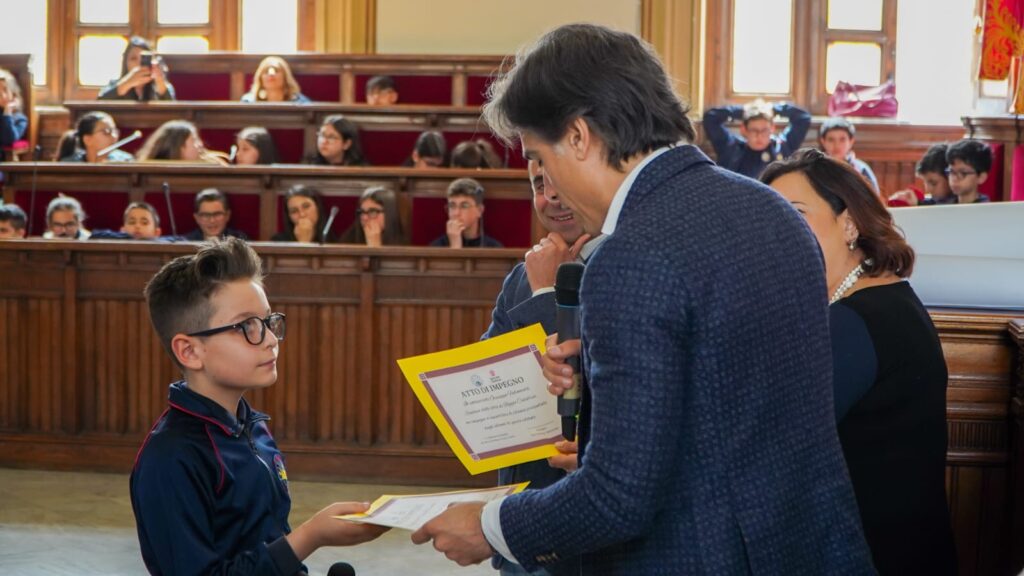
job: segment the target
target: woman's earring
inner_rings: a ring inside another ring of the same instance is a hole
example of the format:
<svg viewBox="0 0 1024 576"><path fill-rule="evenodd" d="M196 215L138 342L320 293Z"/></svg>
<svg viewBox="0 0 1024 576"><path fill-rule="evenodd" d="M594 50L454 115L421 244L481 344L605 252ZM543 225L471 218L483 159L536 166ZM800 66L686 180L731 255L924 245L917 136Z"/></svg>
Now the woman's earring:
<svg viewBox="0 0 1024 576"><path fill-rule="evenodd" d="M852 240L848 243L848 247L850 251L854 251L856 249L857 243L855 238L854 240Z"/></svg>

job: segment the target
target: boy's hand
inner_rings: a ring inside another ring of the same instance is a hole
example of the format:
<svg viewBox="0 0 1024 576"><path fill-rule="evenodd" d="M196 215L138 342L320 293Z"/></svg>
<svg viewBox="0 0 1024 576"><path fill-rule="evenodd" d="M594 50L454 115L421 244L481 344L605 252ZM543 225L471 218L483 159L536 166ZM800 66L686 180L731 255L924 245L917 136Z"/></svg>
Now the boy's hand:
<svg viewBox="0 0 1024 576"><path fill-rule="evenodd" d="M375 525L352 522L335 518L335 516L364 512L369 508L369 503L349 502L340 502L327 506L289 534L286 538L299 560L303 560L319 548L325 546L350 546L370 541L385 533L389 528Z"/></svg>
<svg viewBox="0 0 1024 576"><path fill-rule="evenodd" d="M465 228L465 226L460 219L449 219L446 224L446 235L448 236L449 242L451 248L462 248L462 234Z"/></svg>

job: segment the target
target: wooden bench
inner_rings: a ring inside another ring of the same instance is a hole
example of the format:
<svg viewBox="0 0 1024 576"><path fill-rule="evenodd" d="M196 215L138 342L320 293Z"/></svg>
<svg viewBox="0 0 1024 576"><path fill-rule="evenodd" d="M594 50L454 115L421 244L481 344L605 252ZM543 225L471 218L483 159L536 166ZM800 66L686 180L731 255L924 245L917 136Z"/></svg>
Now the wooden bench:
<svg viewBox="0 0 1024 576"><path fill-rule="evenodd" d="M341 233L352 223L359 195L369 186L385 186L398 192L401 215L413 245L425 245L445 232L445 191L452 180L462 177L476 178L484 188L487 208L484 219L486 232L509 246L530 246L543 232L532 211L532 195L526 172L522 170L474 170L387 168L345 168L310 166L242 166L224 167L213 165L165 163L101 164L89 165L66 163L8 163L0 165L0 171L7 175L3 201L16 203L31 214L32 233L39 236L45 228L45 210L48 202L60 192L79 198L89 218L85 224L91 229L120 229L124 207L131 201L147 200L157 208L166 234L171 232L166 202L161 192L164 181L170 184L172 208L180 235L195 228L192 212L194 194L205 188L217 188L229 195L233 210L231 225L256 239L267 239L283 228L285 215L283 195L289 187L298 184L312 185L324 194L326 209L336 205L340 211L334 226L335 232ZM36 188L34 210L32 204L33 180Z"/></svg>
<svg viewBox="0 0 1024 576"><path fill-rule="evenodd" d="M425 130L438 130L444 134L450 150L459 142L483 138L491 142L512 168L525 168L525 162L518 147L506 147L494 137L481 119L479 106L469 107L412 105L388 107L372 107L364 105L272 103L249 104L236 102L160 102L140 103L125 101L68 101L63 104L70 112L72 126L82 114L92 111L104 111L114 117L123 136L138 128L146 136L166 121L180 119L192 121L200 128L201 134L210 149L226 151L234 144L236 133L245 126L264 126L271 131L283 162L299 163L304 155L315 150L317 130L325 117L341 113L358 125L365 156L373 166L398 166L409 157L419 134ZM127 151L134 152L142 145L143 139L124 147Z"/></svg>
<svg viewBox="0 0 1024 576"><path fill-rule="evenodd" d="M255 244L269 274L265 284L274 309L288 314L288 338L281 348L278 383L247 396L255 407L272 415L274 434L286 454L293 477L389 483L491 484L495 476L470 477L452 455L400 375L395 359L474 342L486 328L505 274L522 258L522 250L453 250L422 248L313 247L282 244ZM142 294L143 285L165 261L194 250L194 245L112 242L0 242L0 430L0 465L127 473L141 441L166 404L166 384L180 377L154 336ZM932 309L949 370L947 485L961 574L1009 575L1010 554L1020 557L1024 531L1024 410L1024 326L1019 313Z"/></svg>
<svg viewBox="0 0 1024 576"><path fill-rule="evenodd" d="M394 78L403 104L464 105L482 105L489 78L502 64L502 56L405 55L369 55L301 53L281 56L287 61L305 95L316 101L351 104L365 102L365 84L374 75L388 75ZM178 100L238 100L250 88L253 75L260 61L269 55L224 51L201 54L163 54L170 71L169 76L176 89Z"/></svg>

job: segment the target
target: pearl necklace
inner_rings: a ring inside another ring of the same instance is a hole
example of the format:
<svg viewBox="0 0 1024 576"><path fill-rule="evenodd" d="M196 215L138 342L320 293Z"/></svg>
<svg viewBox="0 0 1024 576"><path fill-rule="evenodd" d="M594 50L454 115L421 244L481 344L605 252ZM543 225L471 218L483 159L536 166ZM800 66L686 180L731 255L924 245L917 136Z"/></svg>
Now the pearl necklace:
<svg viewBox="0 0 1024 576"><path fill-rule="evenodd" d="M830 305L833 304L843 297L843 296L858 280L863 273L863 262L854 268L837 288L829 302Z"/></svg>

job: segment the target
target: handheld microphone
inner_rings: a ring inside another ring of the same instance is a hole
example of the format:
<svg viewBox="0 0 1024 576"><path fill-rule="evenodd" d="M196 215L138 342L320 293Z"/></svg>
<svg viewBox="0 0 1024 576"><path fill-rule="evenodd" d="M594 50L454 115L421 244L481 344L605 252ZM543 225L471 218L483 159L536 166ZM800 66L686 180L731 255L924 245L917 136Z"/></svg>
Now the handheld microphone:
<svg viewBox="0 0 1024 576"><path fill-rule="evenodd" d="M579 289L585 266L577 262L567 262L560 265L557 271L555 284L557 342L560 344L566 340L580 339ZM581 378L580 356L576 355L566 359L566 363L573 369L574 386L558 397L557 410L562 420L562 435L566 440L573 441L576 437L576 417L579 413L581 392L580 388Z"/></svg>
<svg viewBox="0 0 1024 576"><path fill-rule="evenodd" d="M163 193L165 200L172 232L172 236L177 236L176 224L171 202L170 188L169 183L165 181L162 185Z"/></svg>
<svg viewBox="0 0 1024 576"><path fill-rule="evenodd" d="M42 149L41 145L37 144L34 148L33 153L33 168L31 180L30 205L29 210L27 237L32 235L33 220L36 198L37 176L38 164L40 160Z"/></svg>
<svg viewBox="0 0 1024 576"><path fill-rule="evenodd" d="M339 562L331 565L326 576L355 576L356 573L354 569L350 564L343 562Z"/></svg>
<svg viewBox="0 0 1024 576"><path fill-rule="evenodd" d="M97 154L97 158L105 156L129 143L142 137L142 134L140 130L136 130L129 136L101 150Z"/></svg>
<svg viewBox="0 0 1024 576"><path fill-rule="evenodd" d="M321 240L320 244L324 244L326 241L327 235L333 224L334 220L340 210L337 206L333 206L330 211L330 213L326 223L322 231Z"/></svg>

